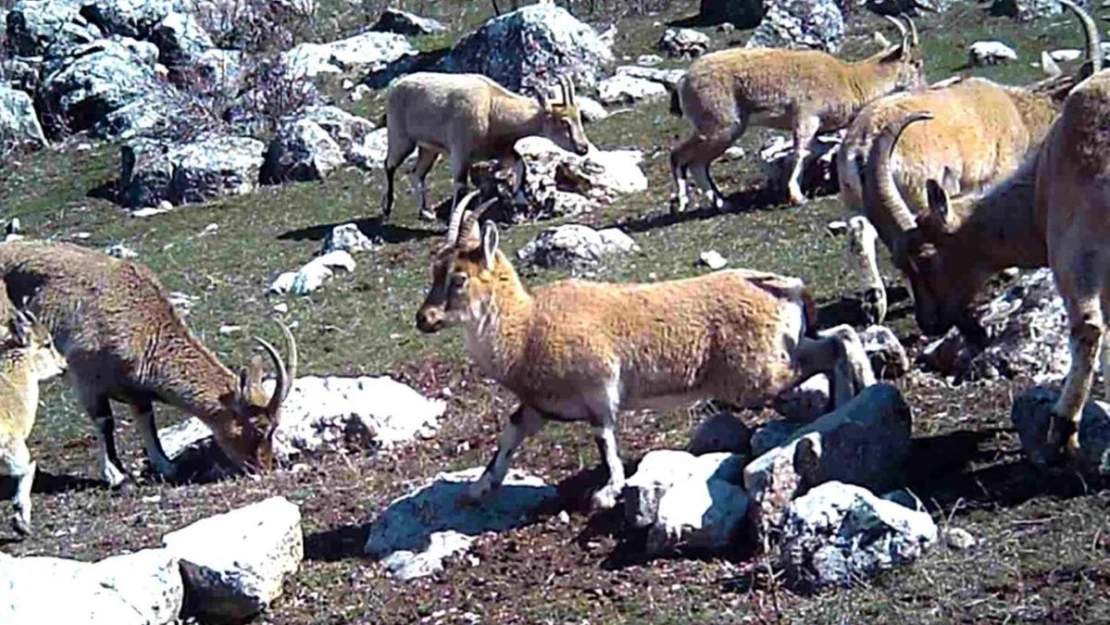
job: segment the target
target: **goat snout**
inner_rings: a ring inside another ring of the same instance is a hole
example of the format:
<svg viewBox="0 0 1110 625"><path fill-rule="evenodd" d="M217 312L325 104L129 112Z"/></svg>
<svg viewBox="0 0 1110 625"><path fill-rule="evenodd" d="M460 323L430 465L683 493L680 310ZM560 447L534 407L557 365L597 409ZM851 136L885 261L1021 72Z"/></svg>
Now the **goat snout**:
<svg viewBox="0 0 1110 625"><path fill-rule="evenodd" d="M443 309L439 307L426 307L419 310L416 314L416 326L421 332L428 333L434 333L438 331L443 327L445 319L445 313Z"/></svg>

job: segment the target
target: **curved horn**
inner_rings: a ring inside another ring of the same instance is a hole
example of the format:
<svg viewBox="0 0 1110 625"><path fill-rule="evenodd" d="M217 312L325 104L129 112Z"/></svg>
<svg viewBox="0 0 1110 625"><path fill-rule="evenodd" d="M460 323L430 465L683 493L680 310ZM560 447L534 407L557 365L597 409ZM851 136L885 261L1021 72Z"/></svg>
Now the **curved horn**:
<svg viewBox="0 0 1110 625"><path fill-rule="evenodd" d="M890 15L885 15L882 17L894 25L899 32L901 37L904 39L906 38L908 34L906 26L901 21L894 17Z"/></svg>
<svg viewBox="0 0 1110 625"><path fill-rule="evenodd" d="M460 226L465 209L475 198L479 194L479 190L475 189L462 198L455 207L450 217L450 221L447 233L446 241L448 245L455 245L461 231Z"/></svg>
<svg viewBox="0 0 1110 625"><path fill-rule="evenodd" d="M561 104L568 105L570 101L565 78L560 76L557 80L560 96Z"/></svg>
<svg viewBox="0 0 1110 625"><path fill-rule="evenodd" d="M568 105L574 105L576 96L574 83L568 76L564 76L560 79L565 85L564 89L565 97L565 103Z"/></svg>
<svg viewBox="0 0 1110 625"><path fill-rule="evenodd" d="M1083 27L1085 38L1087 58L1091 63L1092 67L1092 73L1096 73L1102 69L1102 57L1100 41L1100 37L1097 26L1093 19L1085 10L1070 0L1058 0L1062 6L1072 11L1080 21Z"/></svg>
<svg viewBox="0 0 1110 625"><path fill-rule="evenodd" d="M920 111L893 121L876 137L869 156L869 160L875 173L872 178L878 198L879 209L887 212L903 233L912 230L916 225L916 220L898 189L895 182L890 160L892 152L905 128L914 122L933 119L932 113Z"/></svg>
<svg viewBox="0 0 1110 625"><path fill-rule="evenodd" d="M497 202L499 198L495 197L487 200L471 212L467 214L460 229L460 240L456 243L460 245L464 242L461 239L461 233L465 232L469 233L474 227L482 216L491 206Z"/></svg>
<svg viewBox="0 0 1110 625"><path fill-rule="evenodd" d="M295 339L287 326L279 321L279 325L287 343L290 367L287 369L286 365L273 345L260 337L255 336L254 340L265 350L272 361L277 375L275 387L266 409L271 418L268 436L276 429L281 406L290 393L297 366L297 352Z"/></svg>
<svg viewBox="0 0 1110 625"><path fill-rule="evenodd" d="M909 16L903 15L903 17L908 25L910 33L911 46L915 48L919 47L919 40L918 31L915 24Z"/></svg>

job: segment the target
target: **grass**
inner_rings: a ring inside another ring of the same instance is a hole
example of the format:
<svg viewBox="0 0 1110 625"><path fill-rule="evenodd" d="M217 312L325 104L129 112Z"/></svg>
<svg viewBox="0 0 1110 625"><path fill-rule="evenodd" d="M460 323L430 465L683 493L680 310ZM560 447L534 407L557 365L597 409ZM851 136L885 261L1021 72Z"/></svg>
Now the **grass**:
<svg viewBox="0 0 1110 625"><path fill-rule="evenodd" d="M939 546L921 562L850 589L809 598L790 594L742 557L642 561L635 541L613 515L589 516L573 504L595 475L596 454L582 427L553 425L524 447L513 464L561 484L572 514L568 523L554 516L512 532L480 538L473 553L478 563L454 562L440 575L403 586L384 578L381 567L360 557L367 524L390 500L434 473L484 464L513 401L468 367L458 331L427 338L416 331L412 319L428 284L428 258L443 230L416 220L413 197L403 195L390 222L379 220L382 172L343 171L322 183L297 184L138 220L102 197L118 175L118 145L96 145L90 150L50 149L4 165L0 172L0 202L5 217L20 217L29 236L75 240L100 249L123 241L171 288L197 297L187 321L228 365L246 361L249 334L278 338L268 318L277 302L289 304L284 319L296 325L303 374L349 375L390 373L433 395L452 388L447 416L437 437L378 456L353 452L312 461L305 472L272 474L258 483L242 480L174 487L151 481L126 495L107 492L94 483L94 439L66 384L50 383L30 445L41 469L35 492L37 535L6 547L12 553L94 558L158 544L161 534L203 517L277 493L302 506L307 560L262 621L269 623L463 623L475 614L484 623L591 623L1110 622L1110 493L1073 475L1043 476L1021 461L1015 434L1005 427L1011 400L1029 381L993 381L952 388L943 380L916 372L897 382L915 410L914 486L942 526L964 527L980 540L965 553ZM826 305L855 290L839 242L824 233L826 221L844 216L836 198L820 198L801 208L742 205L722 216L694 212L673 220L667 213L667 147L686 130L660 103L639 107L586 128L596 145L643 149L651 187L584 218L595 226L617 225L631 234L642 248L639 254L612 259L595 272L604 280L665 280L705 271L694 264L699 252L714 248L736 265L802 276ZM1078 30L1069 17L1026 26L987 17L972 6L958 6L942 16L921 20L921 36L933 81L961 71L1021 84L1039 76L1029 64L1043 49L1080 46ZM357 256L358 269L305 298L267 296L269 281L313 256L330 226L351 221L384 242L380 250ZM652 449L683 444L696 413L625 415L621 420L623 456L632 461ZM616 2L591 19L601 27L618 20L617 57L651 53L665 23L693 12L691 1L657 15L618 15ZM417 43L423 50L448 44L489 14L485 4L453 1L403 5L449 23L449 35ZM1021 60L1010 66L961 70L969 42L998 38L1016 47ZM765 182L751 159L714 167L719 186L742 199ZM323 2L320 11L335 18L334 34L351 34L376 18L376 10L354 11L348 3ZM858 58L874 49L868 33L890 27L871 16L854 19L844 53ZM550 223L503 227L503 248L513 251ZM904 300L893 308L894 326L912 351L919 345ZM140 447L127 413L119 414L124 455L138 466ZM442 166L432 172L432 197L445 198L449 189ZM527 270L530 285L559 279L562 271ZM380 98L374 97L347 108L374 118ZM753 129L741 142L751 154L768 133ZM723 35L704 27L718 49L748 34ZM159 423L171 423L181 416L162 406ZM241 334L219 334L224 324L242 325ZM899 279L887 264L883 270L891 283Z"/></svg>

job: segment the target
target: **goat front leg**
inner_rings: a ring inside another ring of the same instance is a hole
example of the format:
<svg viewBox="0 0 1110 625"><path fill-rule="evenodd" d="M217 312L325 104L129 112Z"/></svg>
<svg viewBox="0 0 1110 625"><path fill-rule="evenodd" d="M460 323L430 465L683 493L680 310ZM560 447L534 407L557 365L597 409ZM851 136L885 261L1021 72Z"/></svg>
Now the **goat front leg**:
<svg viewBox="0 0 1110 625"><path fill-rule="evenodd" d="M619 406L618 393L614 387L605 391L591 403L591 429L601 460L608 472L607 482L591 497L591 507L595 510L609 510L616 506L626 480L623 465L620 459L616 434L616 416Z"/></svg>
<svg viewBox="0 0 1110 625"><path fill-rule="evenodd" d="M435 213L428 208L426 184L426 176L438 160L440 155L437 151L420 145L418 149L417 160L409 174L410 183L418 198L418 216L420 220L431 221L435 220Z"/></svg>
<svg viewBox="0 0 1110 625"><path fill-rule="evenodd" d="M167 456L160 442L155 423L153 406L150 401L144 400L132 404L132 409L136 419L136 423L141 435L148 460L156 473L167 479L172 479L176 474L176 466Z"/></svg>
<svg viewBox="0 0 1110 625"><path fill-rule="evenodd" d="M877 383L872 367L857 333L851 326L841 325L818 332L818 338L803 337L797 346L795 357L800 373L800 380L804 381L816 373L825 373L830 376L833 407L838 408L847 403L863 389Z"/></svg>
<svg viewBox="0 0 1110 625"><path fill-rule="evenodd" d="M31 534L31 493L37 466L35 462L31 461L29 451L24 442L20 441L15 441L6 452L0 452L0 471L14 478L17 482L16 491L12 500L14 513L11 519L11 524L14 531L23 537Z"/></svg>
<svg viewBox="0 0 1110 625"><path fill-rule="evenodd" d="M512 457L521 444L529 437L540 431L544 424L543 416L536 410L522 404L510 417L500 436L498 447L492 459L479 479L472 484L463 498L463 503L479 503L493 490L500 487L506 477Z"/></svg>
<svg viewBox="0 0 1110 625"><path fill-rule="evenodd" d="M1064 446L1069 453L1078 450L1078 430L1084 406L1090 395L1099 348L1104 334L1104 321L1100 301L1096 295L1079 298L1066 298L1066 304L1070 325L1070 337L1071 365L1061 394L1052 412L1053 417L1049 427L1048 444L1055 448Z"/></svg>
<svg viewBox="0 0 1110 625"><path fill-rule="evenodd" d="M820 119L815 116L804 115L798 117L793 131L794 147L794 158L792 166L787 182L788 198L791 204L796 205L804 204L806 199L801 189L800 181L806 159L811 153L813 142L820 125Z"/></svg>

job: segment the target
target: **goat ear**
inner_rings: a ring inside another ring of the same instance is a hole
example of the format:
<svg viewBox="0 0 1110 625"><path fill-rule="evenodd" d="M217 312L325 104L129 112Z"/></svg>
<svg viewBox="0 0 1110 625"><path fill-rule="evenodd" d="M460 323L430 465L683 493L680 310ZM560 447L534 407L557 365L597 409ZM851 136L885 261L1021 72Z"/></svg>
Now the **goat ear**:
<svg viewBox="0 0 1110 625"><path fill-rule="evenodd" d="M12 322L12 326L13 336L18 344L24 347L30 347L32 340L32 331L33 333L32 321L21 311L17 311Z"/></svg>
<svg viewBox="0 0 1110 625"><path fill-rule="evenodd" d="M495 224L491 222L487 222L483 227L482 238L483 262L484 266L487 270L493 269L494 257L499 245L499 232Z"/></svg>
<svg viewBox="0 0 1110 625"><path fill-rule="evenodd" d="M931 233L948 233L951 229L951 202L948 193L940 183L930 178L926 185L926 191L928 206L928 210L918 217L918 224Z"/></svg>

